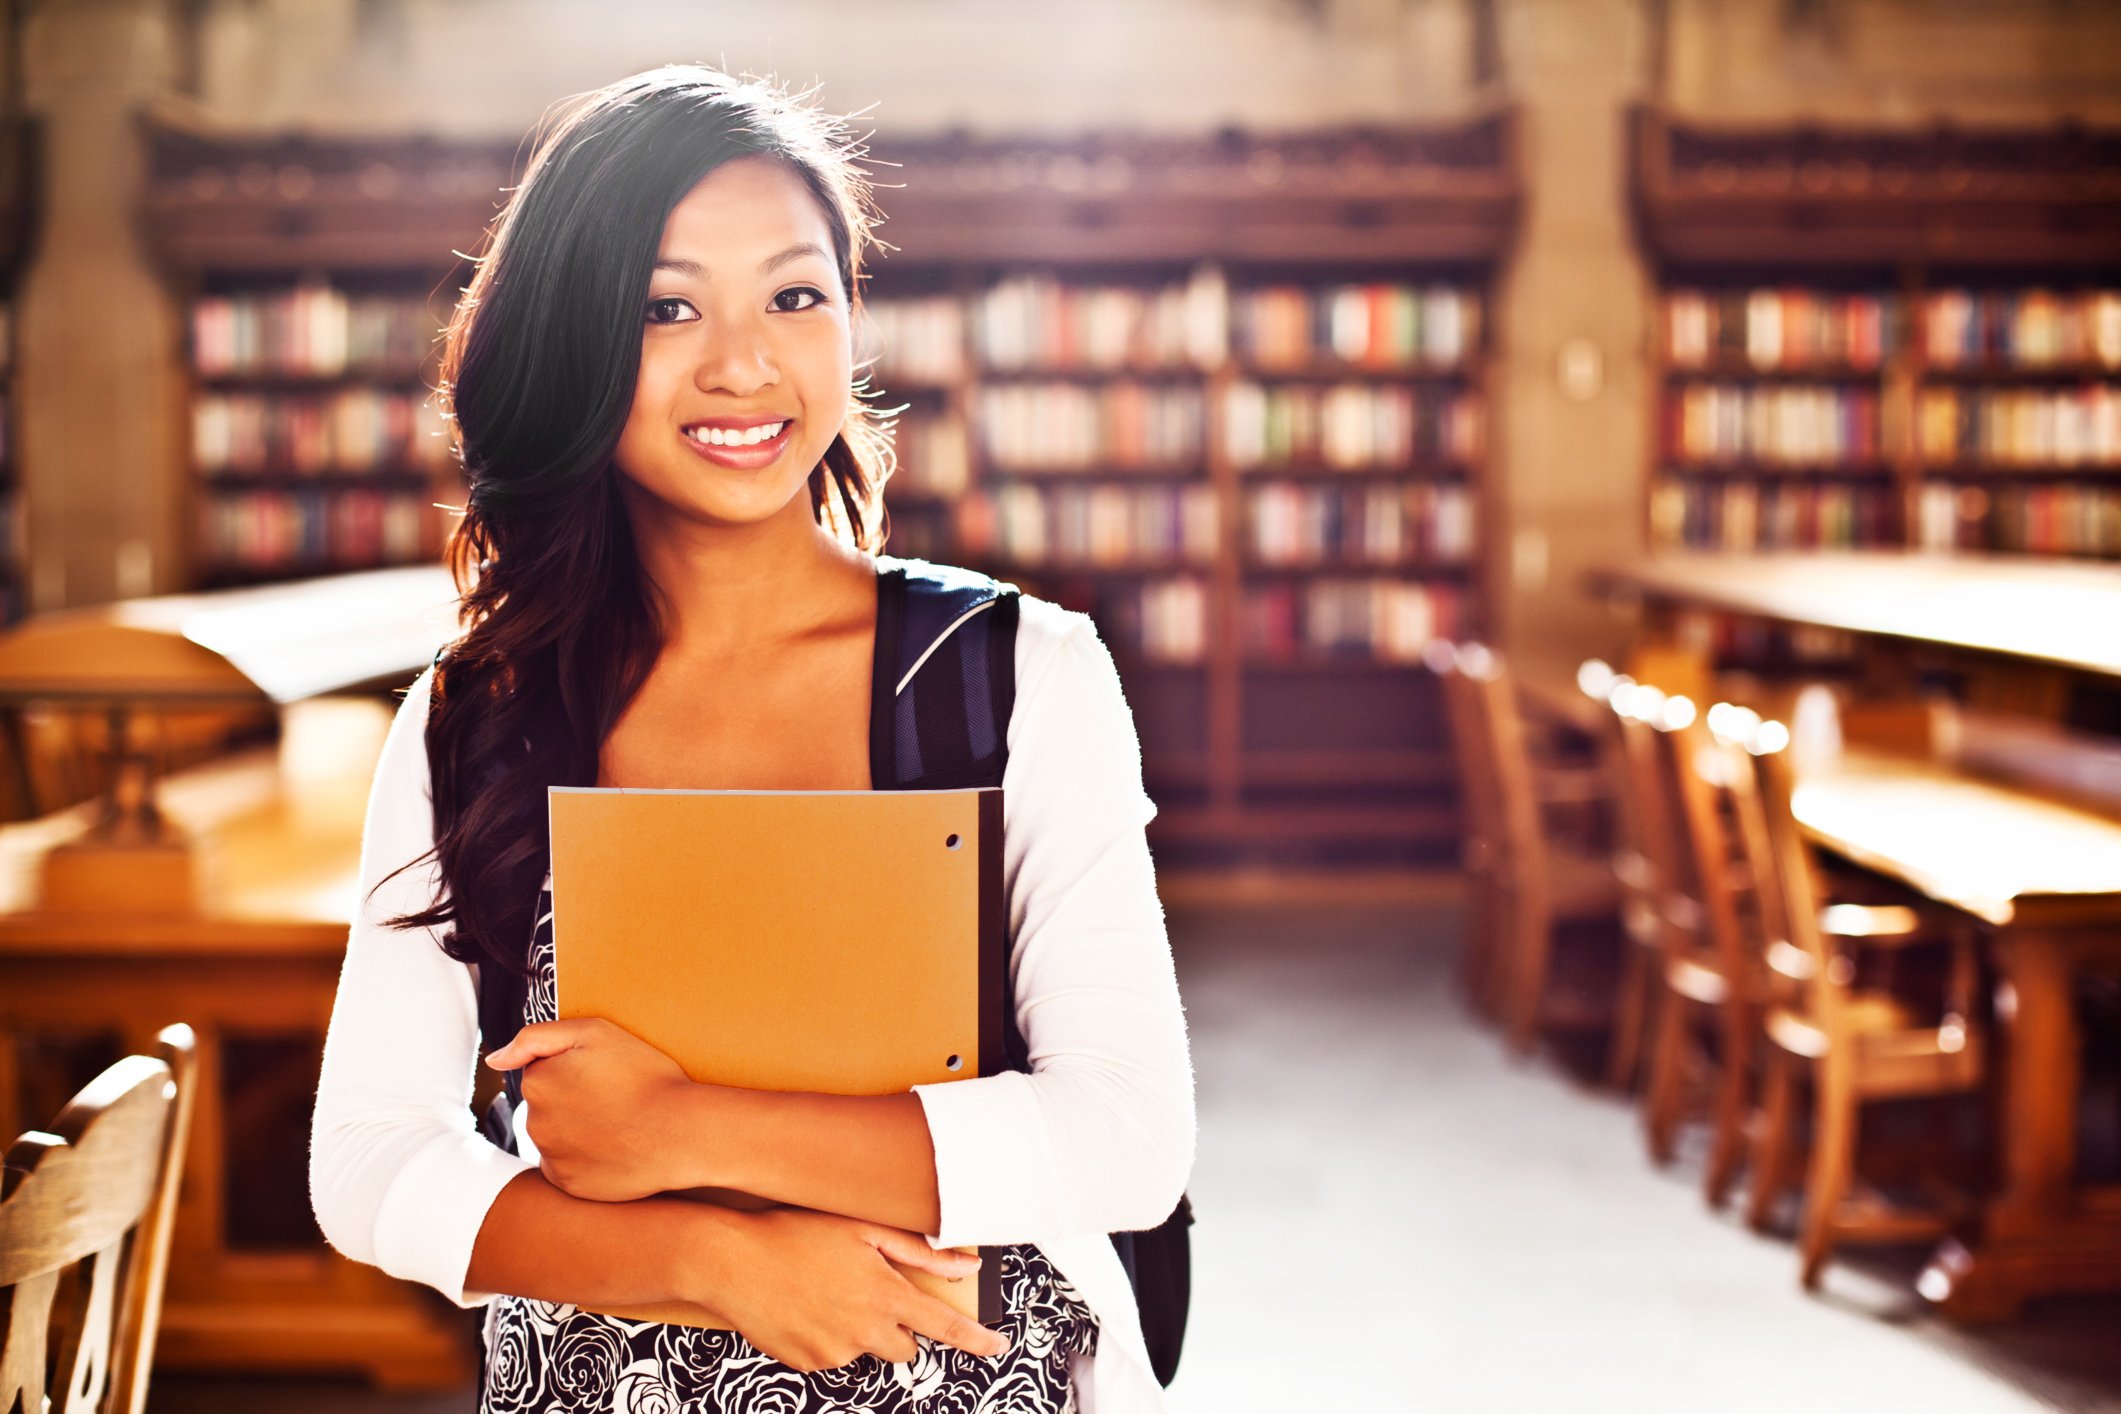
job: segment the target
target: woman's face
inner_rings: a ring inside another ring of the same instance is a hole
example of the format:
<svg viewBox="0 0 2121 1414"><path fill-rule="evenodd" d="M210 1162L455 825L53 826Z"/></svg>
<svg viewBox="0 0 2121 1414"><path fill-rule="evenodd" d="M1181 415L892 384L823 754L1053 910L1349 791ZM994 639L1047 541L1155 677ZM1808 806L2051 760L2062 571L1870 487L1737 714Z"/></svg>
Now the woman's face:
<svg viewBox="0 0 2121 1414"><path fill-rule="evenodd" d="M807 480L842 427L850 403L852 359L848 311L834 261L830 227L810 190L790 169L770 158L750 157L724 163L680 200L666 222L642 317L642 356L633 403L614 457L627 481L677 514L719 526L756 525L786 510L799 495L808 519Z"/></svg>

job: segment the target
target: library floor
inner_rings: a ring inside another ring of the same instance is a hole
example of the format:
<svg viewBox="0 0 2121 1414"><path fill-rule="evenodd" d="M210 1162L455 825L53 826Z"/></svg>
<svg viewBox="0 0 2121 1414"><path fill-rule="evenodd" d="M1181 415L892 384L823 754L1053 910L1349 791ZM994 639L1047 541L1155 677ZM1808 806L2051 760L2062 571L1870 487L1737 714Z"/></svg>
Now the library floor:
<svg viewBox="0 0 2121 1414"><path fill-rule="evenodd" d="M1646 1164L1631 1108L1575 1083L1549 1062L1514 1063L1463 1012L1451 983L1453 915L1446 905L1415 909L1188 912L1173 917L1199 1077L1201 1144L1195 1179L1195 1307L1183 1369L1169 1400L1175 1414L1244 1414L1249 1411L1628 1411L1633 1414L1769 1411L2121 1411L2121 1298L2036 1302L2016 1326L1961 1333L1930 1317L1909 1287L1919 1253L1835 1265L1820 1299L1799 1293L1793 1248L1704 1209L1691 1162L1661 1173ZM151 1414L239 1410L275 1414L438 1414L472 1408L469 1394L394 1399L349 1387L165 1378L157 1382Z"/></svg>

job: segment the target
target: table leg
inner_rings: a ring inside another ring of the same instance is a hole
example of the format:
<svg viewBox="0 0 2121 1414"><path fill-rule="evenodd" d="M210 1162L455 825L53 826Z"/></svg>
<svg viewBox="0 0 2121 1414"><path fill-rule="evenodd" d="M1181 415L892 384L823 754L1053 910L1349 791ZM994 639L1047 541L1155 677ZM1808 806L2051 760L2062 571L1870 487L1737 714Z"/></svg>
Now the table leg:
<svg viewBox="0 0 2121 1414"><path fill-rule="evenodd" d="M2026 1297L2051 1292L2121 1290L2121 1219L2109 1205L2090 1202L2074 1185L2080 1042L2072 995L2072 979L2085 957L2089 936L2077 930L2010 928L2000 932L1996 952L2001 973L1997 1045L1991 1050L2002 1070L2001 1188L1985 1209L1978 1237L1943 1243L1918 1282L1918 1289L1955 1319L1971 1323L2012 1318Z"/></svg>

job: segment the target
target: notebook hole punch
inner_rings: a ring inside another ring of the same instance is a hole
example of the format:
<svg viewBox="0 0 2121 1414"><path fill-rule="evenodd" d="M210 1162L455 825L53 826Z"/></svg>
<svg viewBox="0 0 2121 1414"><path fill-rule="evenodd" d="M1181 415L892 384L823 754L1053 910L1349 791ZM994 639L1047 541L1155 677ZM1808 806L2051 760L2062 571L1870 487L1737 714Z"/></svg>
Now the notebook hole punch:
<svg viewBox="0 0 2121 1414"><path fill-rule="evenodd" d="M961 847L962 839L959 834L953 833L947 836L945 843L946 848L953 851L957 850Z"/></svg>
<svg viewBox="0 0 2121 1414"><path fill-rule="evenodd" d="M948 1056L945 1063L948 1070L955 1073L963 1068L963 1058L959 1055L953 1054Z"/></svg>

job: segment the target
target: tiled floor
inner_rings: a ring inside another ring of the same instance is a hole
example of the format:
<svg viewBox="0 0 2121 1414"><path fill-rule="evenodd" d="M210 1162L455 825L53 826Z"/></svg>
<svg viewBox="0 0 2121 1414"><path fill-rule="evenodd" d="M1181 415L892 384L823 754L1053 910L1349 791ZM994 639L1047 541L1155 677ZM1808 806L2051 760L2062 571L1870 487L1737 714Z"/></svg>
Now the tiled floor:
<svg viewBox="0 0 2121 1414"><path fill-rule="evenodd" d="M1956 1332L1931 1318L1910 1291L1911 1256L1836 1265L1821 1299L1799 1293L1792 1247L1704 1209L1689 1165L1661 1173L1645 1164L1632 1110L1614 1097L1581 1087L1548 1062L1514 1063L1464 1015L1450 984L1452 916L1427 910L1189 913L1173 918L1200 1082L1201 1152L1194 1182L1196 1298L1185 1363L1170 1402L1176 1414L1243 1414L1247 1411L1626 1411L1630 1414L1816 1411L2121 1411L2121 1299L2037 1303L2018 1326L1980 1335ZM170 1380L158 1384L153 1414L241 1410L275 1414L425 1414L469 1410L471 1397L387 1398L346 1387Z"/></svg>

